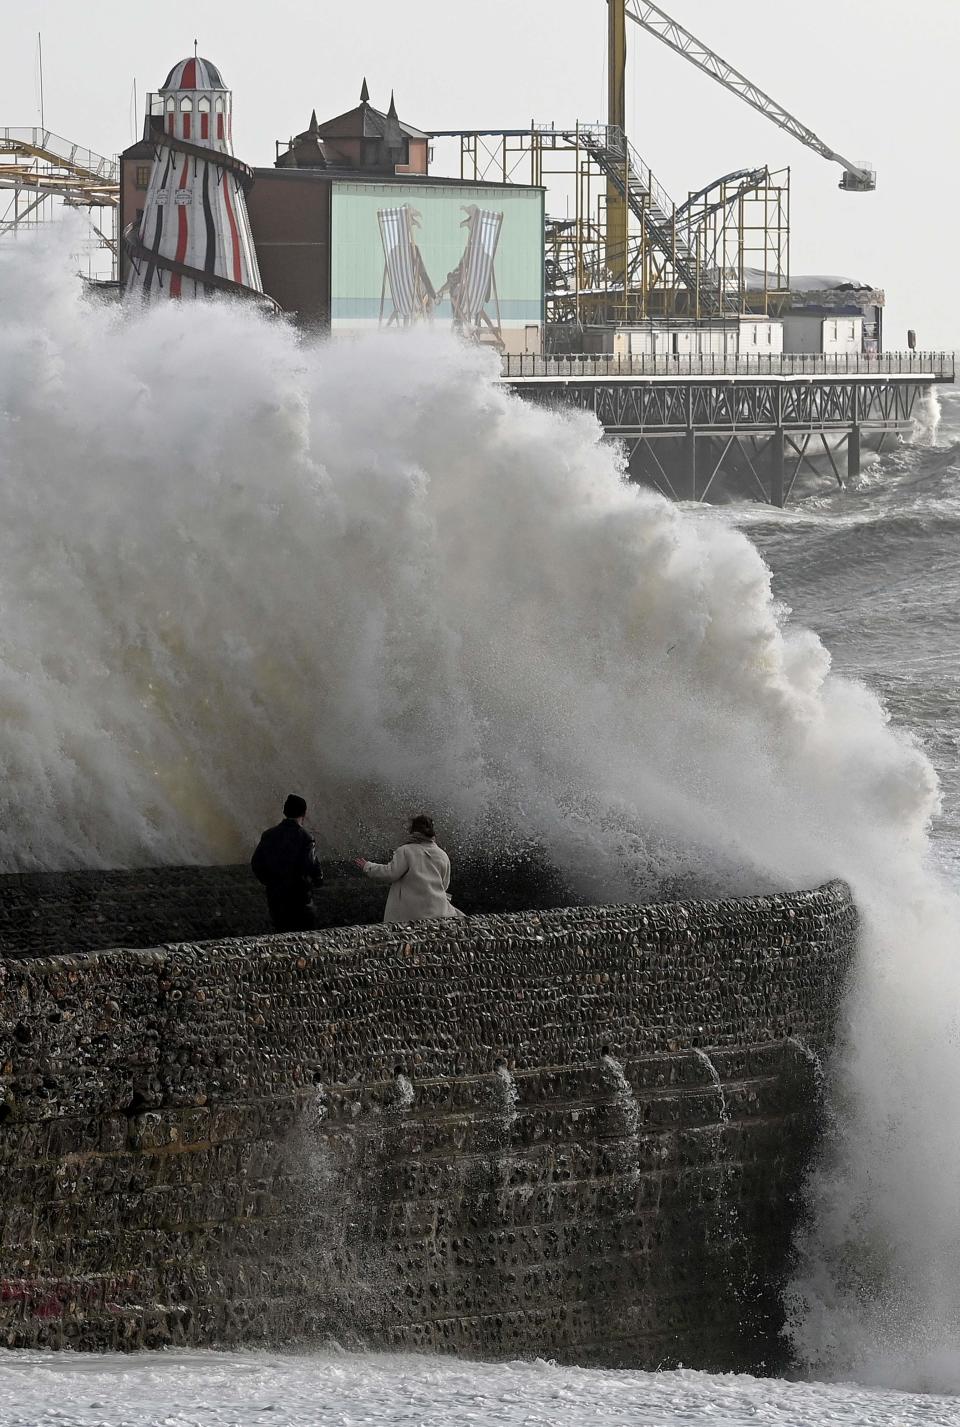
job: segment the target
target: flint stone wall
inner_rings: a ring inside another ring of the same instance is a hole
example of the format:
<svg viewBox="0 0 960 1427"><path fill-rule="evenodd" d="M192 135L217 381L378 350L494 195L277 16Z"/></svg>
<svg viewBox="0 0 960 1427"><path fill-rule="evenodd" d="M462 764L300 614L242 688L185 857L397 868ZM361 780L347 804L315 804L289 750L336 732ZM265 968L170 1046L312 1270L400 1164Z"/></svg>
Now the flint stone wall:
<svg viewBox="0 0 960 1427"><path fill-rule="evenodd" d="M118 947L150 947L161 943L258 936L271 932L264 895L248 864L211 867L187 866L98 871L87 870L0 875L0 956L41 956L53 948L63 954ZM526 851L510 858L481 864L466 857L456 859L455 903L467 913L536 909L571 904L575 899L557 873ZM382 921L387 888L361 876L351 864L323 861L324 883L313 895L320 927L368 924Z"/></svg>
<svg viewBox="0 0 960 1427"><path fill-rule="evenodd" d="M778 1296L818 1113L815 1056L827 1054L856 933L857 915L844 885L751 900L555 910L394 927L352 927L318 933L0 961L0 1342L19 1347L123 1348L274 1343L306 1338L506 1357L539 1355L586 1363L736 1368L780 1365Z"/></svg>

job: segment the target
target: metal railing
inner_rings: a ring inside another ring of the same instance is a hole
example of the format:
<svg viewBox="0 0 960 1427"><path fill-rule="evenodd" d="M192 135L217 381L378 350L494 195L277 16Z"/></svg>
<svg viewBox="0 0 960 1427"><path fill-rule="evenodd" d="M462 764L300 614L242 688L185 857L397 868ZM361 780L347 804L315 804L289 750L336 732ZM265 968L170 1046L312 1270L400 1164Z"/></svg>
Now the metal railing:
<svg viewBox="0 0 960 1427"><path fill-rule="evenodd" d="M508 380L541 379L609 379L657 376L668 377L730 377L901 376L928 377L934 381L951 382L955 380L955 355L951 353L906 352L871 355L853 353L829 355L788 353L727 356L719 354L602 356L560 355L546 357L526 354L503 355L502 376Z"/></svg>
<svg viewBox="0 0 960 1427"><path fill-rule="evenodd" d="M658 209L668 221L672 220L676 205L647 164L630 142L621 127L605 124L580 124L567 134L585 145L596 147L605 151L623 167L629 168L631 182L637 183L647 196L654 207Z"/></svg>
<svg viewBox="0 0 960 1427"><path fill-rule="evenodd" d="M101 179L106 185L118 183L119 169L116 162L76 144L43 128L0 127L0 151L27 150L35 155L60 164L65 168L85 178Z"/></svg>

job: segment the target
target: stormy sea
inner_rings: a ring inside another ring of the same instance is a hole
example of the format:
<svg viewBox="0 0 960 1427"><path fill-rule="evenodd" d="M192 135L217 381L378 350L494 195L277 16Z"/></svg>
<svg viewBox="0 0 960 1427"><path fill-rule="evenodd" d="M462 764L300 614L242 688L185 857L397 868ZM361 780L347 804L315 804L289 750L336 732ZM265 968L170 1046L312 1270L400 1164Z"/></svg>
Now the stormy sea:
<svg viewBox="0 0 960 1427"><path fill-rule="evenodd" d="M856 489L837 491L825 475L820 488L775 517L758 505L725 507L721 515L745 531L773 570L773 592L790 606L791 617L816 631L832 655L834 670L861 680L880 695L893 723L913 733L937 770L942 802L932 821L932 849L955 881L960 879L960 672L956 645L960 613L960 393L948 385L920 414L913 438L867 463Z"/></svg>
<svg viewBox="0 0 960 1427"><path fill-rule="evenodd" d="M869 464L856 490L812 489L786 513L748 505L681 509L624 481L622 461L589 420L526 408L500 388L491 357L438 340L410 339L399 363L395 338L315 347L230 306L124 314L88 305L44 254L0 262L0 477L13 518L0 526L0 869L233 860L274 794L309 766L334 847L363 830L381 833L413 789L454 826L515 828L538 841L590 897L630 897L656 877L685 875L741 892L846 876L863 912L864 933L831 1079L835 1133L810 1174L805 1226L785 1304L795 1379L573 1369L544 1362L493 1365L322 1348L291 1354L0 1355L2 1427L484 1427L488 1424L718 1424L960 1424L960 770L960 670L960 402L952 391L925 405L912 438Z"/></svg>

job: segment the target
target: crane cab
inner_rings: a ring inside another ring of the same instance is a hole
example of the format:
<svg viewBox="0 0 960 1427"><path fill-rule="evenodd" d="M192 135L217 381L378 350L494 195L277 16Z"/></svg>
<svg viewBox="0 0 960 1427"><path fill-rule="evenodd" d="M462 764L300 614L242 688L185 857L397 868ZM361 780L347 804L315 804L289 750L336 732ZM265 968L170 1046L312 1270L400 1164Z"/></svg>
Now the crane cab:
<svg viewBox="0 0 960 1427"><path fill-rule="evenodd" d="M863 162L856 167L846 168L839 184L839 188L844 191L855 192L871 192L876 190L876 172L869 163Z"/></svg>

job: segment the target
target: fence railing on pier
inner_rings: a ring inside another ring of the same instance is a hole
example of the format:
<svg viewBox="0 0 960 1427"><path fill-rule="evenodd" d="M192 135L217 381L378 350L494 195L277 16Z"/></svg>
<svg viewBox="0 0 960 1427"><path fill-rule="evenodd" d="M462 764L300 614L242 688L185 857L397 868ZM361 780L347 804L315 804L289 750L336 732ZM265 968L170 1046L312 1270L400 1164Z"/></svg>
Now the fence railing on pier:
<svg viewBox="0 0 960 1427"><path fill-rule="evenodd" d="M504 355L501 375L507 380L542 379L598 379L657 377L805 377L882 376L925 377L938 382L955 381L955 357L953 353L908 352L871 355L859 353L831 354L743 354L735 356L708 353L680 355L635 354L627 356L552 355L546 357L528 354Z"/></svg>

